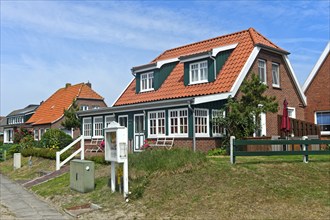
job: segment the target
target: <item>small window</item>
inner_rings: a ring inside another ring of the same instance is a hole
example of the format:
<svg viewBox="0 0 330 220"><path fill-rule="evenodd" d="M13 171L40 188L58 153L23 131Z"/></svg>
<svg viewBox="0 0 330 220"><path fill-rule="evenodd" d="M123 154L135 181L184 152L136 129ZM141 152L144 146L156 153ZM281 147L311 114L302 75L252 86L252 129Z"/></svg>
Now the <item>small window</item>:
<svg viewBox="0 0 330 220"><path fill-rule="evenodd" d="M196 136L201 137L208 137L209 135L209 114L207 109L195 109L195 132Z"/></svg>
<svg viewBox="0 0 330 220"><path fill-rule="evenodd" d="M296 118L296 112L294 107L288 107L288 116L291 118Z"/></svg>
<svg viewBox="0 0 330 220"><path fill-rule="evenodd" d="M5 129L4 132L4 143L13 143L13 129Z"/></svg>
<svg viewBox="0 0 330 220"><path fill-rule="evenodd" d="M148 115L149 119L148 123L149 127L149 136L153 136L157 137L160 136L165 135L165 111L159 111L155 112L149 112Z"/></svg>
<svg viewBox="0 0 330 220"><path fill-rule="evenodd" d="M101 107L97 105L93 105L92 108L93 109L99 109Z"/></svg>
<svg viewBox="0 0 330 220"><path fill-rule="evenodd" d="M39 130L34 130L34 140L38 141L39 139Z"/></svg>
<svg viewBox="0 0 330 220"><path fill-rule="evenodd" d="M212 134L214 137L219 136L223 136L225 133L225 128L224 128L216 122L220 118L224 118L225 116L225 111L218 109L213 109L212 112Z"/></svg>
<svg viewBox="0 0 330 220"><path fill-rule="evenodd" d="M148 72L150 73L145 73L141 74L141 92L150 91L154 89L154 73L152 72Z"/></svg>
<svg viewBox="0 0 330 220"><path fill-rule="evenodd" d="M123 116L118 116L118 119L120 126L124 126L124 127L128 128L128 116L126 115L121 115Z"/></svg>
<svg viewBox="0 0 330 220"><path fill-rule="evenodd" d="M321 129L321 134L330 134L330 111L325 111L323 112L316 112L316 124L319 125L320 125Z"/></svg>
<svg viewBox="0 0 330 220"><path fill-rule="evenodd" d="M193 63L189 65L190 79L190 84L194 84L208 82L208 68L207 61L203 61L201 62Z"/></svg>
<svg viewBox="0 0 330 220"><path fill-rule="evenodd" d="M94 130L94 135L92 136L96 137L100 137L103 136L103 117L101 116L99 117L95 117L94 120L93 124L94 128L93 126Z"/></svg>
<svg viewBox="0 0 330 220"><path fill-rule="evenodd" d="M279 89L280 85L280 78L279 69L279 65L275 63L272 63L272 81L273 81L272 83L273 87L278 87Z"/></svg>
<svg viewBox="0 0 330 220"><path fill-rule="evenodd" d="M84 118L83 121L83 135L87 137L91 137L91 130L92 132L91 125L91 118Z"/></svg>
<svg viewBox="0 0 330 220"><path fill-rule="evenodd" d="M84 111L88 110L89 106L88 108L88 105L81 105L80 108L80 110Z"/></svg>
<svg viewBox="0 0 330 220"><path fill-rule="evenodd" d="M267 84L266 71L266 61L264 60L258 60L258 70L259 78L262 83Z"/></svg>

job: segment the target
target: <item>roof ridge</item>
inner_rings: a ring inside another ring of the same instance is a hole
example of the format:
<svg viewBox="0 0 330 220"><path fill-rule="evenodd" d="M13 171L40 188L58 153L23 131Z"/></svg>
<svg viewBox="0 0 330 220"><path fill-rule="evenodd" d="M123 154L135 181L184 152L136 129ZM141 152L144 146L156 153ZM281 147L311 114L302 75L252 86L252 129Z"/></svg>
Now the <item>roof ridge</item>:
<svg viewBox="0 0 330 220"><path fill-rule="evenodd" d="M278 46L271 41L263 35L254 29L255 28L250 27L249 30L249 32L253 41L254 45L255 44L257 43L254 35L255 34L259 35L261 37L275 47L279 49L284 50Z"/></svg>
<svg viewBox="0 0 330 220"><path fill-rule="evenodd" d="M167 50L166 50L150 62L151 63L155 62L157 59L166 53L172 51L180 49L187 47L188 47L198 44L204 43L210 41L216 40L222 38L228 37L234 35L243 33L249 31L249 29L245 29L247 30L238 31L238 32L231 33L224 35L219 36L204 40L192 43L177 47Z"/></svg>

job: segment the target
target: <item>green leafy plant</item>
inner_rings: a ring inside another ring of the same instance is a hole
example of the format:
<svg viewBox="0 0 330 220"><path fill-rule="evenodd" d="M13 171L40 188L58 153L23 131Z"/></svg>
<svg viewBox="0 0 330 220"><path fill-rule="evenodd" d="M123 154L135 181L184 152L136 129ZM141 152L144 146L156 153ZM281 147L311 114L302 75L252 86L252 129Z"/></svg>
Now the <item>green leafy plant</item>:
<svg viewBox="0 0 330 220"><path fill-rule="evenodd" d="M48 148L61 149L65 147L71 143L72 141L72 140L71 136L62 131L58 129L50 129L42 136L41 141L43 145L44 146Z"/></svg>
<svg viewBox="0 0 330 220"><path fill-rule="evenodd" d="M70 108L66 110L64 108L64 117L65 119L61 124L63 127L69 130L74 129L80 128L81 124L80 120L77 116L77 114L76 114L79 109L79 107L76 102L74 99Z"/></svg>
<svg viewBox="0 0 330 220"><path fill-rule="evenodd" d="M33 139L32 131L29 130L25 128L20 128L19 130L15 130L13 140L14 143L20 143L23 138L28 137L32 137Z"/></svg>
<svg viewBox="0 0 330 220"><path fill-rule="evenodd" d="M224 148L217 148L213 149L209 151L208 152L208 156L217 156L224 155L228 155L227 150Z"/></svg>
<svg viewBox="0 0 330 220"><path fill-rule="evenodd" d="M21 149L21 152L22 156L26 157L31 156L36 157L40 157L48 159L55 160L56 158L56 154L57 150L56 149L46 148L24 148L26 149ZM67 158L67 157L71 155L71 152L69 151L67 151L62 154L61 155L61 160L63 160Z"/></svg>

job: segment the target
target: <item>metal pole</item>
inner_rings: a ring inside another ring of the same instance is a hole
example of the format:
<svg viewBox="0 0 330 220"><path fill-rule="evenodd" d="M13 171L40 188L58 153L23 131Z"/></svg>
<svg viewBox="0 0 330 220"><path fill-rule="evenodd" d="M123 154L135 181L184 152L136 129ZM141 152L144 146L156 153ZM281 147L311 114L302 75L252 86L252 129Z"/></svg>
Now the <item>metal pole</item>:
<svg viewBox="0 0 330 220"><path fill-rule="evenodd" d="M129 194L128 189L128 160L127 157L124 161L123 175L124 189L124 193L123 193L125 200L128 195Z"/></svg>
<svg viewBox="0 0 330 220"><path fill-rule="evenodd" d="M111 188L112 192L115 192L115 180L116 172L115 165L116 165L114 161L112 161L111 164Z"/></svg>
<svg viewBox="0 0 330 220"><path fill-rule="evenodd" d="M231 164L235 164L234 148L234 144L235 136L230 136L230 160Z"/></svg>
<svg viewBox="0 0 330 220"><path fill-rule="evenodd" d="M82 136L81 141L81 160L84 160L84 153L85 151L84 148L85 150L84 146L84 142L85 138L86 137Z"/></svg>

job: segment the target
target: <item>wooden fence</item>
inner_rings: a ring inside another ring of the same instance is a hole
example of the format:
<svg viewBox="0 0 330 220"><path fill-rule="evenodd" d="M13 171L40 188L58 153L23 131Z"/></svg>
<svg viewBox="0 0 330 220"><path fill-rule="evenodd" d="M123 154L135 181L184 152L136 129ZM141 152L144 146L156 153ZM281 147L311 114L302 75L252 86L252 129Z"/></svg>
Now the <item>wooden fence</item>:
<svg viewBox="0 0 330 220"><path fill-rule="evenodd" d="M230 139L230 153L231 163L234 164L237 156L262 156L285 155L303 155L304 157L303 161L307 163L308 161L308 155L313 155L330 154L330 150L309 150L309 145L322 144L330 145L330 140L322 140L316 139L310 140L306 140L307 137L304 137L304 140L237 140L232 136ZM281 150L283 151L239 151L237 146L245 146L248 145L301 145L301 150L295 151L293 147L291 151Z"/></svg>
<svg viewBox="0 0 330 220"><path fill-rule="evenodd" d="M294 136L303 137L301 136L314 135L318 135L319 138L320 136L320 127L317 125L313 123L308 122L296 119L290 118L291 131L290 134L294 133ZM281 131L281 129L282 115L278 115L278 121L277 119L278 126L277 124L278 130L278 135L282 137L284 137L286 136L285 132Z"/></svg>

